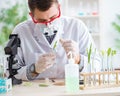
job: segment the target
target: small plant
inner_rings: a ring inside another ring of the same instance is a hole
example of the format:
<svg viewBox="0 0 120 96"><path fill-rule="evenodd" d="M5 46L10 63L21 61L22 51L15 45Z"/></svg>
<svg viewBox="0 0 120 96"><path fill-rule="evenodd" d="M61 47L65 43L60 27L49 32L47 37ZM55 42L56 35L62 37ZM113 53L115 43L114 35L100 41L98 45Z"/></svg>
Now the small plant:
<svg viewBox="0 0 120 96"><path fill-rule="evenodd" d="M94 68L94 61L96 53L96 49L93 49L92 47L92 43L91 43L89 48L87 49L88 61L88 71L90 72L95 71Z"/></svg>
<svg viewBox="0 0 120 96"><path fill-rule="evenodd" d="M111 70L112 72L113 68L113 59L117 52L116 51L116 50L111 49L113 48L109 48L106 50L101 50L100 55L101 53L102 63L102 71L105 71L106 70L105 66L107 63L107 70L110 71Z"/></svg>
<svg viewBox="0 0 120 96"><path fill-rule="evenodd" d="M112 50L111 48L108 48L107 53L107 67L108 71L113 70L113 63L112 65L113 61L113 57L116 53L116 50ZM109 59L111 59L110 63L109 60Z"/></svg>
<svg viewBox="0 0 120 96"><path fill-rule="evenodd" d="M105 63L104 65L105 61L105 57L106 51L105 50L101 50L100 53L100 54L102 61L102 71L105 71L105 67L104 69Z"/></svg>
<svg viewBox="0 0 120 96"><path fill-rule="evenodd" d="M111 57L111 53L112 49L110 48L108 48L107 53L107 71L110 71L111 67L110 69L110 65L109 62Z"/></svg>
<svg viewBox="0 0 120 96"><path fill-rule="evenodd" d="M88 59L88 64L90 64L91 57L92 49L92 44L91 44L89 49L87 49Z"/></svg>

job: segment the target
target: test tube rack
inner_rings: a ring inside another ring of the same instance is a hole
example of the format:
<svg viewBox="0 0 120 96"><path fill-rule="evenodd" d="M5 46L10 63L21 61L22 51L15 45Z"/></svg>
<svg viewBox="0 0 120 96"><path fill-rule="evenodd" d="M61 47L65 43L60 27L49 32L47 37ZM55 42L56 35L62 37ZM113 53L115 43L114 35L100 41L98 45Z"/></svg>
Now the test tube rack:
<svg viewBox="0 0 120 96"><path fill-rule="evenodd" d="M88 89L101 88L105 88L116 87L120 87L120 70L116 70L114 71L110 71L96 72L85 73L81 73L80 75L83 79L83 85L80 85L80 89L85 90L83 89Z"/></svg>

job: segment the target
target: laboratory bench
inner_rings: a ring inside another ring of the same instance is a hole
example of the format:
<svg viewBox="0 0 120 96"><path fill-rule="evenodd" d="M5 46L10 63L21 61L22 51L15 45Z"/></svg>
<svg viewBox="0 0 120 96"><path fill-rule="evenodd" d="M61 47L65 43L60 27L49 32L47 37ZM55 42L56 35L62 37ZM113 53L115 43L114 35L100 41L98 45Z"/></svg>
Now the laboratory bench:
<svg viewBox="0 0 120 96"><path fill-rule="evenodd" d="M120 96L120 87L104 88L98 88L88 89L80 90L76 93L69 93L65 91L64 80L52 80L48 82L47 80L47 82L44 80L35 80L37 81L33 81L29 82L25 81L21 84L19 85L14 85L10 91L6 93L2 94L0 94L0 96Z"/></svg>

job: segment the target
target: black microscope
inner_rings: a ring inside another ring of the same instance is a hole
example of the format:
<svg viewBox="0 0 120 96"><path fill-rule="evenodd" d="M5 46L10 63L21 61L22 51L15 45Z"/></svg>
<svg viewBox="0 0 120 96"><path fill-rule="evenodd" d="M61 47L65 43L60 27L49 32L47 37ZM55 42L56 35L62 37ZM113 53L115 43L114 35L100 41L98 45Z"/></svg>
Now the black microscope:
<svg viewBox="0 0 120 96"><path fill-rule="evenodd" d="M14 68L13 65L17 64L17 60L15 60L15 55L16 57L18 47L20 47L20 39L18 38L18 34L10 34L9 39L9 41L7 45L4 49L6 55L9 55L8 59L7 57L8 65L8 69L7 69L9 72L9 77L7 77L12 79L12 84L14 85L23 83L22 82L22 80L20 79L16 79L14 75L15 75L19 72L16 71L20 69L21 68Z"/></svg>

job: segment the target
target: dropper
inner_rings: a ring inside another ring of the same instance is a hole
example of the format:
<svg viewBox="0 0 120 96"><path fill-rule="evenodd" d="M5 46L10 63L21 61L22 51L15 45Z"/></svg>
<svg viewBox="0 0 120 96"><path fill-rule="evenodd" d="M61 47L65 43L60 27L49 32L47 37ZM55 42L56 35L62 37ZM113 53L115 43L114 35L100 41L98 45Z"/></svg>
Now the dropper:
<svg viewBox="0 0 120 96"><path fill-rule="evenodd" d="M69 65L70 63L73 64L75 63L73 56L73 54L70 50L67 55L68 56L70 56L70 58L68 59Z"/></svg>

